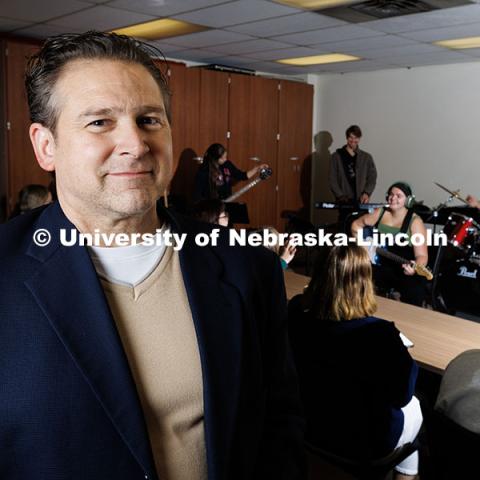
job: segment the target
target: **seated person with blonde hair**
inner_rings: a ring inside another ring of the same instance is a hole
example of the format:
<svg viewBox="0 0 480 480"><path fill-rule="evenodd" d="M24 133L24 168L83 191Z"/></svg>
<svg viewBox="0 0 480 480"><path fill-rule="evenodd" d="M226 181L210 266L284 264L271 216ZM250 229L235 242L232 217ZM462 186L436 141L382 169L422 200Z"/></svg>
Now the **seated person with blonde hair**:
<svg viewBox="0 0 480 480"><path fill-rule="evenodd" d="M373 290L371 266L367 250L357 245L333 247L324 265L317 264L311 281L304 294L294 297L289 304L289 333L300 382L300 389L307 420L307 440L314 445L347 458L365 460L383 457L416 438L422 423L419 401L413 396L418 368L402 342L399 332L393 323L373 316L377 306ZM414 452L396 466L396 480L414 478L418 472L418 452Z"/></svg>

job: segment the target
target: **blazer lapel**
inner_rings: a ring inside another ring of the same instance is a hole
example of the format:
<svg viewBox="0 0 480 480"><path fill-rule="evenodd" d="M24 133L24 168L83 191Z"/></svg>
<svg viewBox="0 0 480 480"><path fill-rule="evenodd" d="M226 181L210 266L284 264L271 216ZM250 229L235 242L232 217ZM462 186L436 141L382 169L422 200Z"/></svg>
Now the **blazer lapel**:
<svg viewBox="0 0 480 480"><path fill-rule="evenodd" d="M32 243L26 253L42 262L36 275L25 283L61 341L83 375L122 438L150 480L157 478L145 423L136 389L122 345L100 284L86 248L77 246L67 247L59 245L59 229L64 228L69 231L76 228L65 218L58 204L45 210L39 220L38 228L46 228L52 234L52 240L48 247L41 248Z"/></svg>
<svg viewBox="0 0 480 480"><path fill-rule="evenodd" d="M204 395L205 434L209 480L218 480L227 478L232 443L238 404L239 388L241 381L242 346L243 329L242 320L246 312L239 290L224 279L224 265L210 247L200 248L194 244L194 234L183 231L189 235L180 254L181 267L198 339L202 367ZM175 219L171 217L173 229L178 231L179 225L175 226Z"/></svg>

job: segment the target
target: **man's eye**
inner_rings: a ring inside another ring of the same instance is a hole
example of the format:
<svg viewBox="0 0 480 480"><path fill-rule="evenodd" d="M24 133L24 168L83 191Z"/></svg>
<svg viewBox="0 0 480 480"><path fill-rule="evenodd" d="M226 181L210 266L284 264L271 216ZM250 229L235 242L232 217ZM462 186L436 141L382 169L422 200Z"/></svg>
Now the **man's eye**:
<svg viewBox="0 0 480 480"><path fill-rule="evenodd" d="M91 126L97 126L95 127L105 126L107 121L104 119L98 119L100 120L95 120L89 123L88 125Z"/></svg>
<svg viewBox="0 0 480 480"><path fill-rule="evenodd" d="M141 125L157 125L161 124L160 120L158 118L154 117L141 117L140 119L139 117L138 124Z"/></svg>

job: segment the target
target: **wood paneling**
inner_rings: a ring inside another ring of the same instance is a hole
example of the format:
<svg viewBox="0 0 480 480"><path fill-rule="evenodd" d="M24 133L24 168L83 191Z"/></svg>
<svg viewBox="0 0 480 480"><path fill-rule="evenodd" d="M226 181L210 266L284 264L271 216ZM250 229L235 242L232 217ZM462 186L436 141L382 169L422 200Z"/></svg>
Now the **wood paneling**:
<svg viewBox="0 0 480 480"><path fill-rule="evenodd" d="M24 86L24 75L27 58L38 49L38 45L11 40L7 41L8 54L6 58L6 88L7 92L6 105L7 133L8 181L8 207L9 213L17 200L19 191L28 184L42 184L48 186L51 179L50 175L39 167L34 155L28 132L30 121Z"/></svg>
<svg viewBox="0 0 480 480"><path fill-rule="evenodd" d="M278 145L278 183L279 187L277 207L278 218L287 211L302 212L308 216L311 174L311 155L313 103L313 86L308 84L286 81L281 81L279 108L279 127L280 139Z"/></svg>
<svg viewBox="0 0 480 480"><path fill-rule="evenodd" d="M276 156L277 146L278 106L278 81L270 79L240 75L231 75L229 111L229 129L231 133L228 149L230 158L236 166L246 171L261 163L268 163L273 171L273 177L259 184L238 200L247 203L251 227L269 226L277 226L276 215L276 182L277 160ZM242 181L235 190L245 185Z"/></svg>
<svg viewBox="0 0 480 480"><path fill-rule="evenodd" d="M200 143L202 155L211 144L216 143L227 144L228 121L229 87L228 81L229 75L226 73L200 69L200 115L197 127L200 135Z"/></svg>
<svg viewBox="0 0 480 480"><path fill-rule="evenodd" d="M172 70L171 80L172 102L172 128L174 157L178 163L177 170L171 185L171 192L181 204L181 209L191 207L195 176L199 163L197 159L203 155L199 132L200 114L200 70L196 68L188 68L175 66Z"/></svg>
<svg viewBox="0 0 480 480"><path fill-rule="evenodd" d="M186 68L184 64L169 62L168 65L168 72L169 88L171 93L170 104L173 154L174 158L178 161L183 147L183 138L185 127L184 102L185 80L185 72Z"/></svg>
<svg viewBox="0 0 480 480"><path fill-rule="evenodd" d="M6 58L4 53L6 48L6 42L0 39L0 127L0 207L0 223L5 221L7 217L8 180L7 155L7 141L6 118L6 99L7 95L6 88L6 82L2 80L5 78L5 71L6 67L5 62Z"/></svg>
<svg viewBox="0 0 480 480"><path fill-rule="evenodd" d="M313 87L306 84L206 70L196 67L188 68L183 64L171 62L169 66L169 81L172 94L171 107L173 155L179 166L171 187L171 193L181 200L182 207L191 205L194 179L201 158L210 144L219 142L226 146L231 160L240 168L246 171L259 164L254 158L271 166L274 176L263 182L239 199L248 203L251 226L271 225L281 229L284 223L279 217L284 210L297 211L308 204L310 185L309 165L305 162L311 151ZM2 41L9 52L0 66L3 108L0 102L4 128L0 145L0 200L7 195L10 211L20 189L31 183L49 184L50 176L37 165L28 135L29 118L23 83L26 59L37 47L36 43L8 38ZM165 62L159 66L165 71ZM242 181L235 189L245 185Z"/></svg>

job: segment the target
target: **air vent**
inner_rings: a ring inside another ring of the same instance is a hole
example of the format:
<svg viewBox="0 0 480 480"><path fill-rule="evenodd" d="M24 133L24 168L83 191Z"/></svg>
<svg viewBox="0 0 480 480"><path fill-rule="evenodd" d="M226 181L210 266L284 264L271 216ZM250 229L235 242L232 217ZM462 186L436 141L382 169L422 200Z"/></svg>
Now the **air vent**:
<svg viewBox="0 0 480 480"><path fill-rule="evenodd" d="M354 5L351 8L356 11L378 18L387 18L402 15L406 15L416 13L422 13L430 11L435 8L421 1L409 0L395 0L391 1L387 0L373 0L367 2Z"/></svg>
<svg viewBox="0 0 480 480"><path fill-rule="evenodd" d="M352 23L359 23L379 19L389 18L418 13L423 13L435 10L465 5L475 3L467 0L423 0L370 0L365 2L355 3L346 6L317 10L316 13L329 16Z"/></svg>

